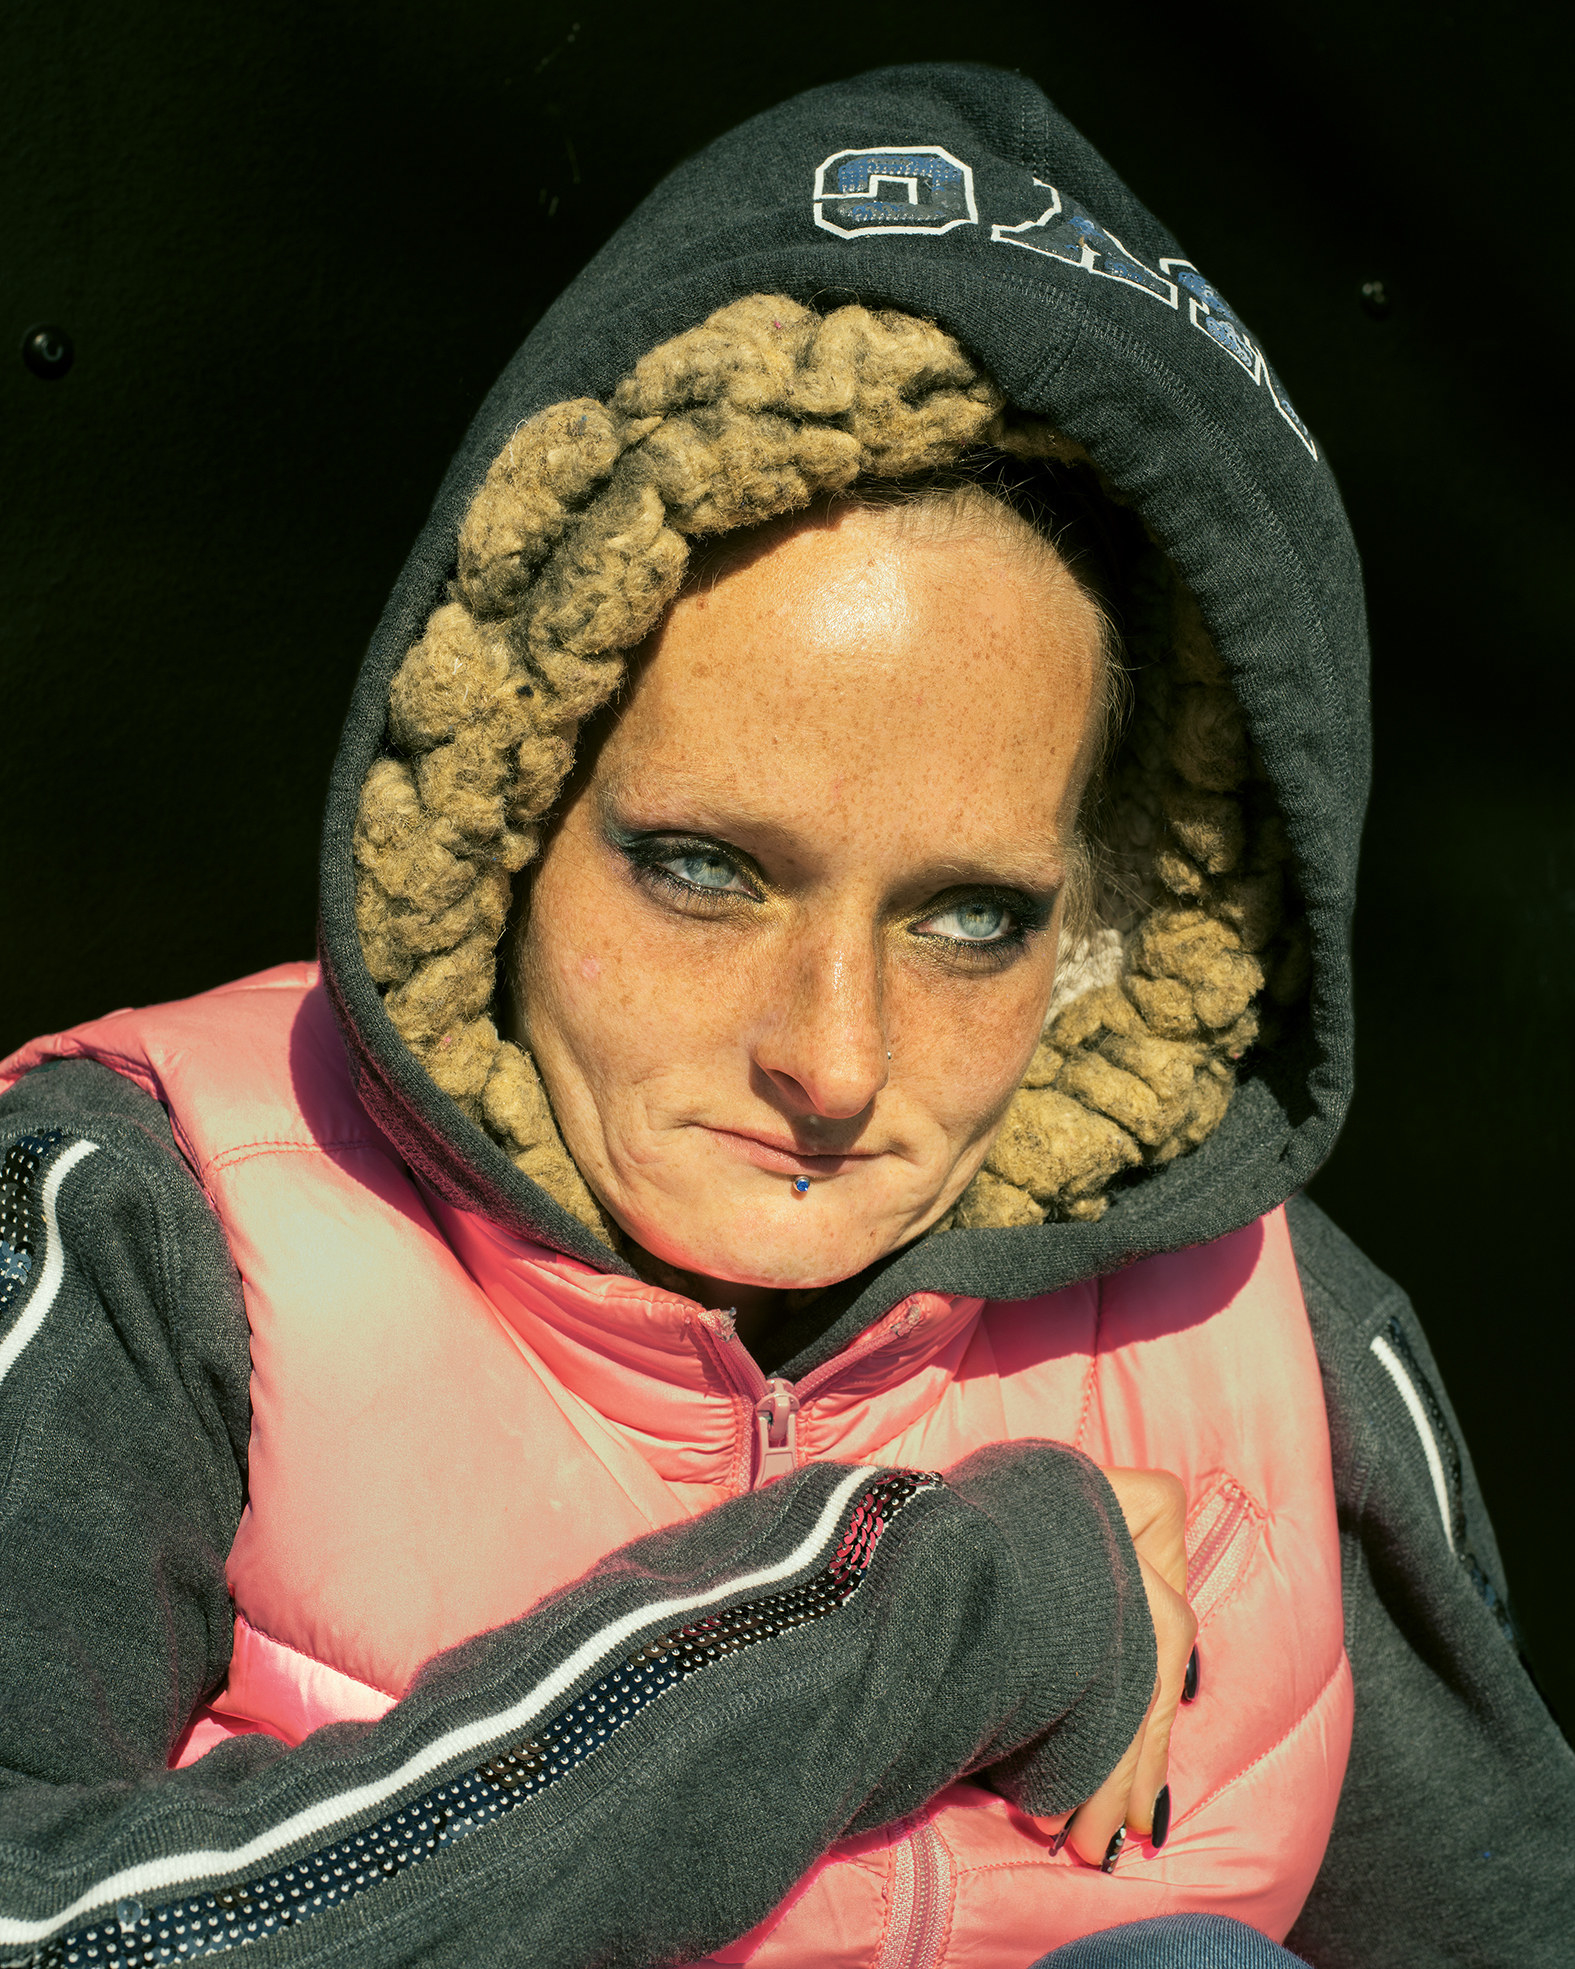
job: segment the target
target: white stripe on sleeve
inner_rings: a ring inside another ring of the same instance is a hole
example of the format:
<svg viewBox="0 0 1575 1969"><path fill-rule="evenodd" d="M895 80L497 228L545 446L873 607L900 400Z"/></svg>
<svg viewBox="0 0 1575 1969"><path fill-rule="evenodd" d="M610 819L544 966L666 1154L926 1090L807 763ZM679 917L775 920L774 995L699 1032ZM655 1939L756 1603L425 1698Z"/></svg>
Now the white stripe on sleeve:
<svg viewBox="0 0 1575 1969"><path fill-rule="evenodd" d="M1383 1366L1393 1382L1412 1419L1422 1443L1446 1540L1451 1550L1455 1550L1449 1495L1439 1449L1420 1396L1400 1358L1382 1334L1375 1334L1371 1342L1371 1350Z"/></svg>

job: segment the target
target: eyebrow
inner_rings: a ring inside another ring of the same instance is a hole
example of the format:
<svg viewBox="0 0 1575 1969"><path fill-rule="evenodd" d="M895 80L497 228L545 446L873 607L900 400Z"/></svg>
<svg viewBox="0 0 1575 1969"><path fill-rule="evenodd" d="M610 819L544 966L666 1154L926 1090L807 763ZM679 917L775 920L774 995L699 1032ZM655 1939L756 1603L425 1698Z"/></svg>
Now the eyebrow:
<svg viewBox="0 0 1575 1969"><path fill-rule="evenodd" d="M941 862L916 872L915 881L934 881L938 887L1007 886L1031 890L1059 891L1067 879L1066 857L1058 845L1038 851L1015 844L996 855L984 854L958 858L955 862Z"/></svg>
<svg viewBox="0 0 1575 1969"><path fill-rule="evenodd" d="M786 834L781 824L762 811L739 802L719 809L699 787L689 790L680 781L665 788L658 806L682 808L684 819L671 823L659 821L630 828L614 811L623 805L625 797L633 798L629 788L617 783L605 784L597 791L597 806L602 822L610 831L631 836L665 832L707 835L714 833L723 838L739 828L780 838Z"/></svg>

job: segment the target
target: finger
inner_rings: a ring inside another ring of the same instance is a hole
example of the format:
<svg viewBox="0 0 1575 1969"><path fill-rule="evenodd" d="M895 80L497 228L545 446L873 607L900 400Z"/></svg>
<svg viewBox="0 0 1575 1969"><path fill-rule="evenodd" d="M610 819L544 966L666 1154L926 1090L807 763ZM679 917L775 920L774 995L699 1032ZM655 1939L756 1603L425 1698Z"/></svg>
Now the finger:
<svg viewBox="0 0 1575 1969"><path fill-rule="evenodd" d="M1077 1810L1066 1833L1073 1852L1086 1864L1111 1870L1129 1828L1146 1837L1152 1834L1157 1797L1167 1786L1170 1735L1196 1633L1196 1620L1180 1591L1166 1578L1166 1569L1185 1579L1184 1518L1185 1495L1178 1481L1162 1472L1107 1472L1133 1530L1139 1570L1149 1606L1156 1646L1156 1682L1147 1713L1125 1754L1098 1790Z"/></svg>
<svg viewBox="0 0 1575 1969"><path fill-rule="evenodd" d="M1168 1785L1168 1755L1176 1705L1173 1698L1167 1706L1156 1705L1147 1725L1127 1804L1126 1823L1134 1834L1147 1838L1153 1830L1155 1805L1159 1794Z"/></svg>
<svg viewBox="0 0 1575 1969"><path fill-rule="evenodd" d="M1190 1608L1174 1594L1165 1599L1151 1598L1151 1609L1154 1615L1159 1669L1157 1691L1148 1714L1128 1802L1127 1822L1132 1831L1147 1837L1153 1830L1156 1799L1168 1782L1168 1755L1175 1717L1184 1689L1196 1632L1196 1619Z"/></svg>
<svg viewBox="0 0 1575 1969"><path fill-rule="evenodd" d="M1050 1843L1052 1853L1059 1852L1069 1835L1070 1812L1054 1815L1028 1815L1036 1828Z"/></svg>
<svg viewBox="0 0 1575 1969"><path fill-rule="evenodd" d="M1181 1481L1171 1473L1158 1470L1118 1468L1104 1472L1115 1493L1134 1544L1176 1592L1185 1593L1187 1563L1185 1541L1187 1494Z"/></svg>
<svg viewBox="0 0 1575 1969"><path fill-rule="evenodd" d="M1103 1866L1126 1822L1129 1796L1138 1767L1146 1731L1145 1722L1120 1762L1100 1787L1077 1811L1071 1820L1067 1842L1080 1860L1091 1866Z"/></svg>

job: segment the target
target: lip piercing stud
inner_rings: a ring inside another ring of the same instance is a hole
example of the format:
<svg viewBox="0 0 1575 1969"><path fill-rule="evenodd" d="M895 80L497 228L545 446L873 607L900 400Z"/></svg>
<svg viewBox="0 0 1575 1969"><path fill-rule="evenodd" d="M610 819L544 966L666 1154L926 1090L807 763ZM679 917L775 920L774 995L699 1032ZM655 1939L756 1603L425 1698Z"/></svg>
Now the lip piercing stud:
<svg viewBox="0 0 1575 1969"><path fill-rule="evenodd" d="M793 1187L795 1192L801 1196L807 1193L810 1187L810 1179L802 1176L793 1180Z"/></svg>

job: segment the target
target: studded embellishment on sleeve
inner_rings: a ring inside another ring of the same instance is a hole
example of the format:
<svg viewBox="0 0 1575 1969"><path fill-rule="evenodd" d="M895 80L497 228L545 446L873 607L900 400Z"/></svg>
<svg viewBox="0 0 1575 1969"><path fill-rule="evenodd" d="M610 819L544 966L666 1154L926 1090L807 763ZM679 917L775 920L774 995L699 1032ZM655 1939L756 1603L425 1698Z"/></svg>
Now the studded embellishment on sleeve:
<svg viewBox="0 0 1575 1969"><path fill-rule="evenodd" d="M726 1658L840 1611L855 1597L886 1528L916 1496L944 1486L937 1474L896 1469L874 1480L851 1507L828 1565L797 1587L712 1612L694 1622L659 1634L544 1721L531 1740L503 1749L381 1819L262 1877L153 1908L127 1900L92 1925L46 1943L21 1961L30 1969L77 1969L77 1965L161 1965L256 1944L372 1890L537 1797L605 1747L621 1728L675 1687Z"/></svg>
<svg viewBox="0 0 1575 1969"><path fill-rule="evenodd" d="M43 1248L43 1224L38 1178L51 1150L61 1139L60 1129L23 1136L9 1146L0 1165L0 1331L28 1288Z"/></svg>

